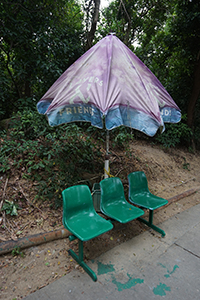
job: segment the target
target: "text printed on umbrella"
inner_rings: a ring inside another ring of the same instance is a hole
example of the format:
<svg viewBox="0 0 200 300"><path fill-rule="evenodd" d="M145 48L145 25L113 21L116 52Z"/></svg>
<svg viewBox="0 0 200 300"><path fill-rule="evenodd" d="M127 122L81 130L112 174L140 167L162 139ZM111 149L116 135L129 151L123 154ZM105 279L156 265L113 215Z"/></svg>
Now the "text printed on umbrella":
<svg viewBox="0 0 200 300"><path fill-rule="evenodd" d="M163 110L162 108L160 112L162 116L171 116L171 110L167 109L168 108L163 108Z"/></svg>
<svg viewBox="0 0 200 300"><path fill-rule="evenodd" d="M73 114L84 114L86 113L91 115L92 117L94 114L94 109L91 107L87 107L81 106L75 107L75 106L73 107L69 107L63 108L59 110L59 115L62 116L64 112L65 113L68 115Z"/></svg>

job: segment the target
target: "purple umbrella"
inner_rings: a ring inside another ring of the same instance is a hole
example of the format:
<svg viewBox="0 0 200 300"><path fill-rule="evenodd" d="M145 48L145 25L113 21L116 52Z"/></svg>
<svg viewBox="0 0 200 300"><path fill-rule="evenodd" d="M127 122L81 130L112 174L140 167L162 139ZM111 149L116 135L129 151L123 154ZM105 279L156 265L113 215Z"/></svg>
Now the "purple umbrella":
<svg viewBox="0 0 200 300"><path fill-rule="evenodd" d="M86 121L99 128L103 128L103 116L105 116L105 124L107 131L122 125L136 129L150 136L154 136L159 128L164 132L164 122L175 123L179 122L181 118L181 113L179 108L157 78L134 53L112 33L101 40L83 55L61 75L40 100L37 105L38 112L47 115L50 126L54 126L75 121ZM107 172L109 168L109 163L107 159L104 166ZM108 137L106 148L108 153Z"/></svg>

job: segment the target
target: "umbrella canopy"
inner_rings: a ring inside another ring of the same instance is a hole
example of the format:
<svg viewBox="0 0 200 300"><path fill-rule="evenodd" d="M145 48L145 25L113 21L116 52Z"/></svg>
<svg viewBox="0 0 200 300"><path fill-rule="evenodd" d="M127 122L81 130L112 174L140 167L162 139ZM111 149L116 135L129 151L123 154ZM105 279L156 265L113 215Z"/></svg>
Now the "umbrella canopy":
<svg viewBox="0 0 200 300"><path fill-rule="evenodd" d="M37 105L38 112L47 115L50 126L54 126L75 121L86 121L99 128L103 128L103 116L105 116L105 126L109 130L122 125L136 129L150 136L154 136L159 128L164 129L164 122L176 123L180 121L181 117L180 110L176 104L160 82L155 76L135 54L112 33L101 40L83 55L61 75L40 100Z"/></svg>
<svg viewBox="0 0 200 300"><path fill-rule="evenodd" d="M50 126L55 126L64 123L76 121L87 121L99 128L103 128L103 123L102 118L105 114L105 124L107 129L110 130L118 126L123 125L139 130L150 136L154 136L159 127L164 128L164 122L168 122L175 123L180 121L181 117L180 110L163 86L155 76L133 52L115 36L111 34L101 40L83 55L61 75L45 94L37 104L38 112L47 115Z"/></svg>

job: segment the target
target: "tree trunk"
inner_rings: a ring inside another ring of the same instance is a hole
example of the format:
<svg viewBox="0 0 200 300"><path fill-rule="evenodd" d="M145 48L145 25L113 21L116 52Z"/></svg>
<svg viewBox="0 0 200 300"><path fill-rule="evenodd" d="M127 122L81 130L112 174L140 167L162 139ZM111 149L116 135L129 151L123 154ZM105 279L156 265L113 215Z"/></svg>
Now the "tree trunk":
<svg viewBox="0 0 200 300"><path fill-rule="evenodd" d="M91 28L89 32L87 37L87 41L86 50L90 49L92 46L92 44L94 37L96 29L99 16L100 2L100 0L94 0L94 9L92 19L92 23Z"/></svg>
<svg viewBox="0 0 200 300"><path fill-rule="evenodd" d="M28 73L25 83L24 91L25 97L30 97L31 95L30 79L30 77Z"/></svg>
<svg viewBox="0 0 200 300"><path fill-rule="evenodd" d="M200 51L199 51L195 67L194 75L192 92L189 101L187 112L187 125L191 128L192 128L194 121L194 116L195 106L198 99L200 95Z"/></svg>

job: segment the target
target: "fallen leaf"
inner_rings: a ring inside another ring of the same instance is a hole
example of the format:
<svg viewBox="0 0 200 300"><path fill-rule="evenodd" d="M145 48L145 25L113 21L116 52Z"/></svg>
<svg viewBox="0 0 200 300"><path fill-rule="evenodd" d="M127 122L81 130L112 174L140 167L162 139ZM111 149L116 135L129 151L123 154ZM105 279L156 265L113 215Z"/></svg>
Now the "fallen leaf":
<svg viewBox="0 0 200 300"><path fill-rule="evenodd" d="M21 235L19 234L23 233L23 231L19 231L15 234L17 235Z"/></svg>
<svg viewBox="0 0 200 300"><path fill-rule="evenodd" d="M11 234L11 239L13 239L15 241L19 240L18 239L14 234Z"/></svg>
<svg viewBox="0 0 200 300"><path fill-rule="evenodd" d="M7 241L7 239L3 238L5 237L0 236L0 240L5 241Z"/></svg>

